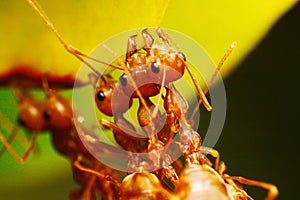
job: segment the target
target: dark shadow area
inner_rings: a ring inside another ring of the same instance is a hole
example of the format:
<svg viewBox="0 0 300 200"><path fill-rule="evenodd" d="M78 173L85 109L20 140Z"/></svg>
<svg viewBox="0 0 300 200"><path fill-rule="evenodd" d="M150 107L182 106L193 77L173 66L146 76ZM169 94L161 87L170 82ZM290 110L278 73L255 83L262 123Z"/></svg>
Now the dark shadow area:
<svg viewBox="0 0 300 200"><path fill-rule="evenodd" d="M278 199L298 199L300 195L297 191L299 183L299 168L298 164L300 160L299 151L298 147L300 142L298 122L300 111L299 106L300 100L299 87L300 57L300 5L299 3L278 21L269 33L257 47L225 81L228 105L227 116L224 129L216 148L220 150L222 158L226 163L228 167L227 172L232 175L241 175L249 178L273 183L277 185L280 191L280 195ZM255 199L262 199L266 193L262 190L254 188L246 188Z"/></svg>

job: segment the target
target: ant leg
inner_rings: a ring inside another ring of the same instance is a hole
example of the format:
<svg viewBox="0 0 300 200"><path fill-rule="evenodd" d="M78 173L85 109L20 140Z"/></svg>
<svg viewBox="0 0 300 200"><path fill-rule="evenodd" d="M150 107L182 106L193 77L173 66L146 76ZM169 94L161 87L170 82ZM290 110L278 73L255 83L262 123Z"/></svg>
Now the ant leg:
<svg viewBox="0 0 300 200"><path fill-rule="evenodd" d="M48 17L41 6L34 0L27 0L27 1L30 5L38 14L54 34L61 44L67 51L73 55L82 62L84 63L93 71L99 76L101 76L101 74L87 62L83 59L80 57L84 57L102 64L110 66L114 68L123 70L123 68L105 62L88 56L75 48L71 45L66 43L62 36L61 36Z"/></svg>
<svg viewBox="0 0 300 200"><path fill-rule="evenodd" d="M147 144L147 138L140 136L133 132L134 131L126 127L120 127L115 123L109 121L105 119L101 119L100 122L100 124L104 126L113 130L113 133L116 141L121 147L127 151L134 152L144 152L146 147L147 147L146 142ZM146 144L142 145L143 141Z"/></svg>
<svg viewBox="0 0 300 200"><path fill-rule="evenodd" d="M126 54L126 62L125 60L126 64L130 58L133 54L137 52L137 47L135 39L136 39L137 35L131 35L133 36L129 37L128 42Z"/></svg>
<svg viewBox="0 0 300 200"><path fill-rule="evenodd" d="M209 112L210 110L211 112L212 108L207 99L204 92L203 91L200 86L196 79L196 78L193 73L190 67L186 64L185 66L189 74L192 79L193 82L200 97L199 103L200 102L202 102L205 107Z"/></svg>
<svg viewBox="0 0 300 200"><path fill-rule="evenodd" d="M82 193L82 200L85 200L96 199L92 196L94 196L93 192L93 188L96 182L97 178L97 176L95 175L91 175L93 176L89 179L88 183L84 189ZM98 169L97 167L96 170Z"/></svg>
<svg viewBox="0 0 300 200"><path fill-rule="evenodd" d="M21 164L24 163L30 154L34 147L38 136L38 133L34 133L34 135L32 139L31 140L30 145L26 151L21 158L8 142L3 135L3 134L0 133L0 140L3 144L5 147L15 159L16 160Z"/></svg>
<svg viewBox="0 0 300 200"><path fill-rule="evenodd" d="M100 124L106 127L107 128L109 128L116 132L117 132L122 135L128 137L128 139L130 139L144 142L148 139L138 134L133 130L125 126L121 126L116 124L116 123L109 121L106 119L102 118L101 120L100 118Z"/></svg>
<svg viewBox="0 0 300 200"><path fill-rule="evenodd" d="M33 138L31 140L30 145L27 150L24 154L21 159L21 162L19 163L21 163L25 162L28 157L33 149L34 149L35 144L38 137L38 133L33 133Z"/></svg>
<svg viewBox="0 0 300 200"><path fill-rule="evenodd" d="M223 176L226 170L226 166L224 162L222 161L220 161L218 173L222 176Z"/></svg>
<svg viewBox="0 0 300 200"><path fill-rule="evenodd" d="M147 134L149 139L149 143L150 147L152 145L156 146L156 142L158 139L157 133L159 132L159 128L162 128L162 123L161 125L162 120L162 116L160 115L156 115L154 118L151 113L155 108L155 106L147 96L145 99L146 105L145 107L141 102L140 104L137 115L140 126L144 128L143 129ZM147 109L151 109L149 113Z"/></svg>
<svg viewBox="0 0 300 200"><path fill-rule="evenodd" d="M96 198L96 182L97 176L96 176L92 174L83 172L79 170L73 165L72 167L73 179L80 185L80 189L73 191L69 194L69 199L72 200L77 200L81 199L88 200L95 200ZM84 166L90 166L88 165L92 163L85 163L88 164ZM77 154L75 159L73 160L76 160L78 154ZM95 180L94 178L95 176Z"/></svg>
<svg viewBox="0 0 300 200"><path fill-rule="evenodd" d="M170 180L172 184L173 184L175 188L177 188L179 184L179 178L177 173L174 167L170 164L167 163L171 163L171 158L170 156L166 154L167 155L163 156L162 161L163 159L162 166L163 164L162 172L165 177L169 180Z"/></svg>
<svg viewBox="0 0 300 200"><path fill-rule="evenodd" d="M144 49L147 53L148 55L150 52L150 50L154 42L154 40L152 36L148 33L147 29L148 28L142 30L142 36L144 40L145 45L144 45L143 49L144 47Z"/></svg>
<svg viewBox="0 0 300 200"><path fill-rule="evenodd" d="M177 174L175 168L174 170L173 166L169 165L170 166L163 167L162 172L165 177L173 184L175 188L177 188L179 184L179 178Z"/></svg>
<svg viewBox="0 0 300 200"><path fill-rule="evenodd" d="M218 64L218 65L211 78L205 90L204 91L204 95L206 95L207 94L215 79L217 75L217 74L220 70L226 60L235 47L236 46L236 42L233 42L229 48L227 50ZM193 121L193 119L195 116L202 102L201 99L198 101L198 105L195 107L193 112L191 116L189 121Z"/></svg>
<svg viewBox="0 0 300 200"><path fill-rule="evenodd" d="M224 173L226 169L226 166L224 162L220 162L219 173L223 178L223 179L227 180L229 184L238 189L240 188L235 184L234 180L235 181L237 181L242 184L253 186L260 187L269 191L268 192L266 199L265 197L265 200L273 200L277 197L279 193L277 187L274 185L273 184L259 181L247 179L243 177L237 176L230 176Z"/></svg>
<svg viewBox="0 0 300 200"><path fill-rule="evenodd" d="M110 182L118 187L122 186L121 185L119 181L115 178L109 175L110 174L106 175L105 175L94 170L86 167L82 165L81 166L81 162L83 158L83 157L80 153L77 157L77 158L73 163L74 167L75 167L80 170L84 172L85 172L96 175L97 176Z"/></svg>
<svg viewBox="0 0 300 200"><path fill-rule="evenodd" d="M10 144L11 144L11 143L14 139L18 133L18 125L16 124L13 128L12 132L8 139L7 138L7 143ZM6 148L4 145L0 151L0 157L2 156L6 149Z"/></svg>
<svg viewBox="0 0 300 200"><path fill-rule="evenodd" d="M48 74L44 74L46 75L43 75L42 80L42 84L44 92L45 92L47 97L49 97L51 92L51 90L49 86L48 78Z"/></svg>
<svg viewBox="0 0 300 200"><path fill-rule="evenodd" d="M217 172L219 172L220 160L220 155L218 151L214 149L209 147L201 146L200 149L201 154L208 154L214 157L215 159L215 165L214 167Z"/></svg>
<svg viewBox="0 0 300 200"><path fill-rule="evenodd" d="M200 97L200 99L199 101L203 102L204 105L209 112L210 110L211 112L212 108L207 99L205 95L197 81L192 72L189 66L185 63L186 68L189 74L192 79L193 82ZM156 31L159 37L162 41L167 43L168 45L169 43L169 42L162 29L158 28Z"/></svg>
<svg viewBox="0 0 300 200"><path fill-rule="evenodd" d="M247 179L243 177L237 176L232 176L226 175L225 174L224 179L229 179L237 181L241 183L242 184L253 186L260 187L265 189L268 190L268 193L265 199L266 200L271 200L275 199L278 195L279 194L278 190L276 186L270 183L263 182L254 180Z"/></svg>

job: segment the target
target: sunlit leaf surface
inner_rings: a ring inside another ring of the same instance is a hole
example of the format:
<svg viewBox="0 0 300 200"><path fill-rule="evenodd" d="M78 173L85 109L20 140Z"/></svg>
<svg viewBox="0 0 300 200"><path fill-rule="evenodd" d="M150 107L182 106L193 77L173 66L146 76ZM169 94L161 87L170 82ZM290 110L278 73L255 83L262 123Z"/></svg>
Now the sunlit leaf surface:
<svg viewBox="0 0 300 200"><path fill-rule="evenodd" d="M127 1L109 1L105 0L93 1L40 1L47 14L66 41L81 50L88 53L98 44L111 36L120 32L139 27L168 27L181 32L193 38L205 48L217 63L232 41L237 41L238 47L230 58L224 71L228 71L252 49L280 16L293 5L296 1L284 1L280 0L270 1L205 1L191 0L183 2L178 0L170 1L157 0L141 2L137 0ZM70 55L62 48L52 32L45 25L40 18L26 2L27 1L1 1L0 6L1 27L0 36L2 42L0 48L0 76L12 68L19 65L31 66L39 71L60 75L75 74L81 63Z"/></svg>
<svg viewBox="0 0 300 200"><path fill-rule="evenodd" d="M108 1L104 0L96 1L40 1L49 17L66 41L84 52L89 52L95 48L98 44L114 34L127 30L139 27L157 27L162 19L164 13L168 3L162 0L150 1L141 2L137 0L131 1ZM70 74L75 74L81 63L70 55L62 48L52 32L46 26L32 8L24 1L5 1L0 3L0 12L1 18L6 20L1 20L0 25L1 29L0 36L5 43L1 44L0 52L1 70L0 74L5 72L15 66L20 65L27 65L44 72L52 73L61 75ZM125 41L121 45L127 45Z"/></svg>
<svg viewBox="0 0 300 200"><path fill-rule="evenodd" d="M236 66L238 62L250 52L278 18L290 8L296 1L269 0L265 1L219 1L215 0L207 1L190 0L186 1L175 0L167 1L160 0L150 1L110 1L106 0L92 1L77 0L51 1L41 0L40 3L54 24L66 41L81 50L88 53L101 42L109 37L122 31L139 27L168 27L183 33L193 38L207 50L213 59L217 63L232 42L237 41L238 45L226 63L223 72L227 73ZM0 77L4 77L8 72L19 66L26 66L42 73L48 73L60 76L74 74L80 65L79 61L65 51L55 37L25 0L1 0L0 5ZM54 152L50 145L50 137L44 136L39 139L40 154L31 156L28 162L21 166L15 162L7 152L4 157L0 158L1 196L10 195L20 186L24 189L20 191L30 191L30 194L45 194L45 188L49 187L53 195L50 199L54 198L56 192L60 194L61 190L51 188L58 182L69 182L66 180L71 178L69 163ZM16 105L7 105L7 101L12 99L11 92L1 89L0 104L1 112L11 113L16 111ZM68 191L75 186L68 185L63 192ZM64 174L67 178L58 178Z"/></svg>

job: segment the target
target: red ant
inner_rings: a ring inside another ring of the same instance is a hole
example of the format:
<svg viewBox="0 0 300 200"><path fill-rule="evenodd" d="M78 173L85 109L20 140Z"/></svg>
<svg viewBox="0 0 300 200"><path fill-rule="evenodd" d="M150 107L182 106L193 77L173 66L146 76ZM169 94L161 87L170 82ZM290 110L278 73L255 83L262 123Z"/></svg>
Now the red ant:
<svg viewBox="0 0 300 200"><path fill-rule="evenodd" d="M111 170L101 164L89 154L79 138L77 132L74 128L73 122L72 109L69 101L54 90L49 88L46 78L43 78L43 86L46 93L46 100L43 102L31 96L28 90L22 90L23 93L13 85L14 90L19 104L19 123L26 128L26 129L34 134L29 147L21 158L14 150L9 143L13 139L11 136L8 142L0 132L0 140L4 145L5 147L17 161L21 163L25 162L33 149L37 138L40 132L48 130L50 131L55 149L60 153L70 159L73 164L79 154L85 156L85 165L100 170L107 173ZM82 190L70 193L70 199L78 199L79 195L84 199L90 199L90 196L94 194L96 184L98 185L96 190L103 194L109 188L114 187L109 184L103 184L107 186L101 190L103 180L99 179L95 176L90 174L78 172L78 169L73 166L73 175L75 180L82 185Z"/></svg>
<svg viewBox="0 0 300 200"><path fill-rule="evenodd" d="M126 73L121 76L120 80L125 90L125 92L133 97L140 97L135 93L140 91L143 97L139 99L145 103L140 102L140 105L137 116L140 124L144 129L148 135L149 139L148 153L150 154L150 159L153 163L155 168L160 166L161 160L160 152L165 145L158 139L157 135L152 133L158 133L158 136L165 135L159 139L169 140L172 139L169 132L168 126L164 126L160 131L155 128L159 127L163 127L163 125L158 125L163 121L161 115L151 115L149 112L149 108L153 108L154 104L150 101L149 96L153 96L158 94L158 83L147 84L140 87L133 93L135 87L127 83L127 75ZM149 68L148 64L149 60L155 60L152 58L147 58L148 54L154 54L150 51L153 44L153 37L150 35L145 28L142 32L145 43L144 49L145 49L147 53L136 51L135 35L130 37L128 41L128 45L125 64L130 68L130 73L135 83L144 78L147 78ZM162 75L162 81L161 86L163 86L166 80L169 82L173 81L179 78L183 75L183 63L182 59L185 59L183 53L176 54L170 55L163 51L161 55L157 51L156 53L162 57L157 57L157 62L161 62L160 59L166 62L168 62L176 66L175 68L181 69L181 73L173 73L171 69L167 72L165 68L160 69L157 63L151 63L151 70L157 73L161 71ZM167 165L163 164L163 170L167 176L172 182L173 184L177 184L178 178L174 169ZM159 36L162 36L160 28L158 30ZM136 81L134 77L138 77L138 80ZM142 82L135 84L137 85L142 84ZM168 78L165 77L168 72ZM170 59L175 57L175 60ZM177 77L173 76L177 74Z"/></svg>
<svg viewBox="0 0 300 200"><path fill-rule="evenodd" d="M265 199L275 199L278 194L277 188L273 184L250 180L242 177L232 177L224 174L225 168L225 164L222 162L220 163L219 153L215 150L210 148L201 146L201 139L198 133L192 129L187 119L188 104L185 99L175 88L173 84L169 84L164 103L167 115L167 123L169 124L171 131L173 127L175 131L179 130L180 138L180 145L183 150L186 164L186 167L182 173L191 173L191 175L203 174L198 179L190 176L193 179L187 179L186 183L193 185L199 184L206 179L206 181L213 181L214 179L218 180L218 184L214 184L212 183L208 189L209 193L207 194L202 191L195 192L195 195L204 194L203 198L208 199L217 197L217 193L221 195L222 187L221 185L225 185L228 192L228 196L232 199L252 199L246 192L236 185L234 181L238 181L243 184L261 187L269 191L268 195ZM203 154L209 154L216 158L215 163L215 168L212 170L210 162ZM226 53L219 63L217 70L219 70L225 60L231 51L235 44L233 44L227 51ZM203 92L206 94L215 76L214 74L208 86ZM213 190L213 185L219 186L218 187L219 192ZM175 188L179 191L184 188L179 187ZM190 166L192 166L192 172L189 172ZM198 105L202 104L200 100ZM207 174L205 178L203 173ZM191 195L191 199L193 199L192 193ZM201 198L198 195L197 198ZM208 196L210 193L211 197Z"/></svg>
<svg viewBox="0 0 300 200"><path fill-rule="evenodd" d="M141 87L137 88L135 83L139 84L139 78L146 77L145 72L143 76L137 75L137 72L142 72L145 68L134 68L143 64L147 65L145 71L150 69L156 74L162 70L157 70L159 67L156 60L160 61L160 57L155 57L157 55L161 55L150 51L156 49L152 47L151 36L144 32L143 32L145 41L146 44L144 48L147 52L146 56L138 53L135 47L134 38L133 36L130 45L128 45L129 49L126 55L127 64L130 62L130 57L136 55L142 62L135 65L130 65L129 68L130 69L120 68L126 72L120 79L126 93L132 94L133 92L134 96L132 97L139 97L143 107L147 108L150 103L147 104L147 98L145 101L144 97L148 97L150 96L157 95L159 92L156 84L150 85L153 89L148 89ZM65 43L58 34L50 22L43 14L35 4L31 1L29 1L47 23L57 36L66 49L78 58L85 62L80 56L93 59L83 54ZM185 147L186 145L187 147L186 140L192 141L196 138L192 138L191 128L185 125L186 121L187 121L185 116L183 121L181 115L185 113L179 113L175 114L175 120L179 120L179 129L182 129L182 131L188 130L189 134L181 134L181 141ZM176 57L180 57L183 64L175 65L181 69L180 67L184 66L184 70L186 67L189 72L201 98L199 105L202 101L208 110L212 109L211 108L206 98L204 93L201 89L197 84L191 70L187 67L183 61L185 61L185 57L178 53ZM187 163L193 163L197 161L188 157L199 151L198 147L200 146L201 140L191 145L195 146L187 151L191 151L185 155L188 159ZM167 58L168 55L173 53L167 52L160 52L163 57L164 54ZM169 79L169 75L165 84L167 84L175 80ZM155 77L161 80L161 76L156 75ZM170 66L174 66L169 64L164 63L164 65ZM151 59L147 60L147 56L150 56ZM151 57L151 53L153 53L154 56L154 57ZM147 61L144 64L143 59ZM170 77L175 78L172 74ZM174 111L172 108L170 113ZM130 83L128 84L127 77ZM172 126L175 127L175 131L177 126ZM146 93L150 91L150 94ZM153 141L157 141L155 138ZM149 124L147 121L146 124ZM181 76L177 77L180 78Z"/></svg>
<svg viewBox="0 0 300 200"><path fill-rule="evenodd" d="M16 88L13 82L13 90L15 91L15 95L18 101L18 123L32 133L33 133L33 137L30 143L29 147L26 151L23 156L20 157L12 148L3 136L2 134L0 138L4 145L19 163L23 163L27 158L34 147L37 138L39 133L49 130L52 132L54 145L55 145L57 150L62 153L67 154L74 151L75 145L74 143L68 143L61 145L62 141L69 141L71 136L68 132L72 129L71 115L72 111L69 101L60 95L55 91L48 88L48 84L46 79L44 77L43 83L44 89L46 93L47 98L44 102L32 97L29 93L28 89L21 90ZM69 134L65 134L66 131Z"/></svg>
<svg viewBox="0 0 300 200"><path fill-rule="evenodd" d="M98 75L104 83L106 83L106 79L86 61L81 57L83 57L88 58L92 60L94 60L100 63L107 64L105 65L110 66L116 69L120 69L124 71L126 70L125 68L112 65L102 61L92 58L77 50L70 45L66 44L53 25L47 17L46 15L37 2L30 0L28 0L29 4L34 8L46 23L49 27L54 33L66 50L68 51L84 63ZM119 116L118 118L121 124L125 124L128 128L128 123L121 117ZM119 138L119 143L124 144L124 142L122 142L122 136L118 136L115 138ZM143 96L141 93L139 96L142 102L143 102ZM101 99L101 96L96 97ZM106 123L107 127L108 125L110 123ZM134 81L132 81L132 84L134 84ZM139 93L139 90L137 90L137 93ZM113 125L109 125L111 128L112 126ZM129 78L131 77L129 73ZM105 113L104 109L102 111ZM125 145L122 146L126 148ZM124 75L123 78L124 80ZM101 107L100 110L102 109Z"/></svg>
<svg viewBox="0 0 300 200"><path fill-rule="evenodd" d="M153 174L149 172L144 172L145 169L149 167L146 162L138 163L137 165L129 166L129 168L135 168L135 172L131 174L126 176L122 181L114 177L109 176L105 173L91 169L81 165L82 158L80 155L74 163L76 167L84 172L90 173L95 175L100 178L105 179L116 187L118 191L117 195L114 197L117 199L139 199L143 198L160 199L167 199L169 193L161 184L157 177ZM108 155L114 153L114 149L110 152L106 151ZM103 197L106 198L106 196Z"/></svg>
<svg viewBox="0 0 300 200"><path fill-rule="evenodd" d="M128 106L122 102L119 105L116 101L114 117L116 122L120 122L117 124L120 125L124 128L121 129L115 124L103 119L100 121L102 125L106 126L112 129L114 133L116 139L119 144L126 150L133 152L141 152L139 142L144 140L145 143L147 138L130 137L130 134L132 137L135 131L132 126L123 116L123 112L126 111ZM112 95L115 94L119 95L117 99L120 99L124 93L122 89L118 87L117 82L105 76L105 82L101 79L97 84L95 90L95 99L98 109L102 112L107 115L112 116L112 110L111 105ZM157 150L162 147L163 147L163 143L157 140L156 135L150 135L148 140L149 144L145 144L143 148L148 147L148 153ZM149 121L145 122L149 118L147 110L143 106L141 103L138 112L138 118L142 127L146 122L146 125L150 123ZM175 174L169 166L164 169L167 170L165 174L169 174L169 179L170 177L173 183L177 182L178 177L173 178L174 174ZM149 99L145 98L148 108L152 107L153 105ZM91 82L95 85L95 79L94 75L90 75ZM160 161L156 157L155 162L153 159L153 163L157 165ZM153 123L157 124L158 119ZM126 129L126 133L122 132ZM120 90L119 93L115 91ZM126 99L124 96L122 99ZM154 155L158 153L157 151ZM131 104L131 102L128 103Z"/></svg>
<svg viewBox="0 0 300 200"><path fill-rule="evenodd" d="M165 75L165 84L180 78L183 74L186 67L198 91L202 101L209 111L211 108L204 94L198 84L189 67L186 63L184 54L178 53L170 48L166 50L165 46L153 46L154 39L152 37L147 31L146 29L141 32L145 42L144 49L146 53L136 49L135 35L129 38L125 64L127 66L118 67L90 57L73 48L71 45L66 44L53 25L47 17L41 8L36 2L28 0L30 4L38 13L57 37L65 49L87 65L102 79L102 76L86 61L81 58L85 57L118 69L125 71L125 73L121 76L120 80L123 86L124 92L134 97L138 97L145 108L149 111L148 107L144 99L146 97L157 95L160 91L156 83L160 82L162 72L164 71ZM155 84L147 84L138 88L136 86L139 82L145 78L149 79L149 73L152 82ZM164 39L161 28L157 30L158 34L163 41ZM171 68L161 70L162 66L171 66Z"/></svg>
<svg viewBox="0 0 300 200"><path fill-rule="evenodd" d="M113 130L114 136L118 144L122 146L126 150L132 152L142 152L146 144L142 145L142 142L146 142L146 139L142 137L135 133L136 131L130 122L127 121L123 115L123 113L129 109L133 101L127 97L123 91L122 88L118 87L118 82L107 76L105 77L103 76L97 83L97 77L90 73L90 80L95 89L95 101L98 108L103 114L110 116L114 116L114 119L117 124L111 122L101 118L100 123L104 126ZM112 102L112 98L120 99L125 100L123 99L129 99L129 104L124 103L125 101L118 101ZM126 132L123 131L126 129Z"/></svg>
<svg viewBox="0 0 300 200"><path fill-rule="evenodd" d="M210 111L211 107L208 102L202 90L198 84L190 68L186 62L185 55L181 52L177 52L173 49L165 45L154 45L154 40L152 36L148 33L147 28L142 31L142 36L144 40L145 44L142 50L137 50L137 45L135 39L136 35L131 36L128 41L128 45L125 64L129 70L128 72L124 73L120 80L124 88L125 92L133 97L137 97L142 98L134 92L136 87L130 84L136 83L136 85L143 85L137 89L139 89L143 97L147 97L154 96L158 94L160 90L158 88L158 83L162 83L162 79L164 78L163 84L167 85L169 83L179 79L183 76L185 69L187 69L189 74L191 77L203 103L206 108ZM158 27L157 33L161 40L166 41L163 31ZM127 79L130 77L135 81L128 83ZM149 80L150 82L144 85L145 80Z"/></svg>
<svg viewBox="0 0 300 200"><path fill-rule="evenodd" d="M119 67L88 56L65 42L46 15L38 3L32 0L28 0L28 2L36 11L56 36L65 49L81 61L87 65L100 77L102 76L86 61L81 57L87 58L114 68L116 69L120 69L126 73L120 78L120 80L128 94L136 96L140 98L141 102L146 107L143 97L152 96L156 95L159 91L156 84L147 84L147 86L137 88L135 84L139 85L139 81L146 77L149 80L148 72L152 71L155 75L151 77L151 81L158 84L160 81L156 81L157 78L162 78L157 73L161 71L161 66L171 66L170 70L166 69L166 84L170 82L179 79L183 74L185 69L187 69L189 74L190 75L203 103L207 110L212 110L201 88L197 82L190 68L185 61L185 56L180 52L178 53L170 48L166 51L165 47L156 46L158 47L153 46L153 39L146 29L142 31L142 33L145 43L144 49L147 53L141 51L136 49L135 35L128 40L128 49L127 49L125 66L123 65ZM158 31L159 38L163 38L160 28ZM137 66L139 70L134 70ZM131 59L132 55L134 59Z"/></svg>
<svg viewBox="0 0 300 200"><path fill-rule="evenodd" d="M216 157L215 170L220 172L221 176L225 170L219 171L219 154L216 150L209 148L201 146L201 139L198 134L192 129L187 120L188 105L185 99L174 87L172 83L170 83L167 89L167 93L165 98L164 105L167 115L167 121L171 130L173 127L175 130L179 129L180 139L180 145L184 145L184 153L187 167L188 166L193 164L200 165L201 163L205 163L201 166L211 166L206 164L208 159L203 159L202 153L210 154ZM226 179L231 183L231 186L235 186L231 180L237 180L244 184L248 184L261 187L269 190L269 195L268 193L267 199L273 199L277 196L278 192L275 186L271 184L248 180L241 177L232 179L228 176ZM238 190L236 187L232 195L236 197L251 198L242 190ZM223 58L221 60L217 69L218 71L229 54L232 50L235 44L233 44L227 51ZM205 91L206 94L210 86L215 76L215 73L210 82L208 87ZM177 127L176 121L180 122ZM199 100L199 105L201 102Z"/></svg>
<svg viewBox="0 0 300 200"><path fill-rule="evenodd" d="M217 171L207 164L200 164L197 162L191 162L185 158L186 166L180 174L178 184L174 191L167 188L162 185L160 180L153 173L147 172L150 167L148 162L141 162L137 164L133 164L136 168L134 173L127 175L121 182L119 179L109 176L105 173L82 166L81 162L82 158L79 156L75 162L75 166L84 172L93 174L112 183L118 189L117 198L120 199L137 199L141 198L162 199L172 199L176 200L183 199L217 199L215 198L224 199L243 199L248 200L252 199L241 187L234 182L236 180L244 184L262 187L269 190L268 196L265 198L268 200L275 199L278 193L276 186L268 183L254 181L240 177L232 177L224 174L225 164L221 162L219 171ZM114 150L111 152L106 151L106 153L113 154ZM204 152L209 152L204 147Z"/></svg>

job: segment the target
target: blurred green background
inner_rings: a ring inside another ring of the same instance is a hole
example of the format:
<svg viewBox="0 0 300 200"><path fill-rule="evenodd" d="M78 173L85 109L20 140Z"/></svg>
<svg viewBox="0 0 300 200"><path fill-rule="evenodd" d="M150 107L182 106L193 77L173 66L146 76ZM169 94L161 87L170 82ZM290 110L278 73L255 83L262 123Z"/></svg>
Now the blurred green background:
<svg viewBox="0 0 300 200"><path fill-rule="evenodd" d="M232 175L241 175L253 179L270 182L276 184L280 191L279 199L300 199L297 191L299 172L298 162L300 161L297 148L299 140L297 122L299 111L298 105L300 98L297 81L300 65L300 7L299 3L285 15L281 18L254 51L250 53L228 77L224 80L227 94L228 107L226 120L223 132L216 146L227 165L227 172ZM0 199L67 199L69 191L77 187L72 178L69 163L51 148L51 138L47 135L43 135L39 140L38 152L30 157L24 165L18 165L7 152L0 160ZM16 105L7 102L13 98L11 92L1 89L0 110L15 111ZM263 199L266 191L246 186L247 191L257 199ZM243 30L247 32L252 30Z"/></svg>

